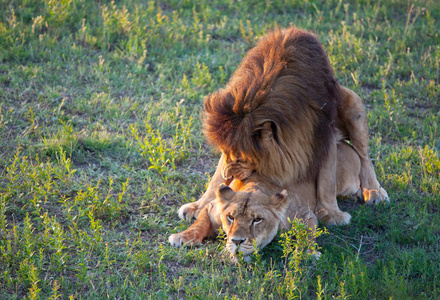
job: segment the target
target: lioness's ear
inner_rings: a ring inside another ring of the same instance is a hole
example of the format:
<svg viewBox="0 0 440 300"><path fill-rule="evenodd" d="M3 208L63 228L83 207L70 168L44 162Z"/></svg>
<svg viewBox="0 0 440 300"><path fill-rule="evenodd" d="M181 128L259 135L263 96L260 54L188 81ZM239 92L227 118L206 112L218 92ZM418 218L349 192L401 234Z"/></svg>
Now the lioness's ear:
<svg viewBox="0 0 440 300"><path fill-rule="evenodd" d="M277 193L277 194L271 197L272 200L274 204L279 206L283 206L287 203L288 195L287 191L285 190L284 189L281 193Z"/></svg>
<svg viewBox="0 0 440 300"><path fill-rule="evenodd" d="M231 200L235 194L235 192L229 187L223 183L219 186L217 193L218 198L219 197L222 202Z"/></svg>
<svg viewBox="0 0 440 300"><path fill-rule="evenodd" d="M272 122L266 122L262 125L263 127L263 129L261 131L261 136L262 140L268 140L272 139L273 135Z"/></svg>

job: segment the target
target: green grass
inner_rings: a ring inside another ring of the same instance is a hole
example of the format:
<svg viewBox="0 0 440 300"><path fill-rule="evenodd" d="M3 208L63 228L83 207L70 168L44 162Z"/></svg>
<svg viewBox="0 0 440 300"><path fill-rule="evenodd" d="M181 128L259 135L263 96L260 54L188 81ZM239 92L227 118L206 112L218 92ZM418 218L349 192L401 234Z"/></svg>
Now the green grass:
<svg viewBox="0 0 440 300"><path fill-rule="evenodd" d="M404 1L400 0L370 1L311 0L305 1L187 1L102 1L68 0L58 1L0 0L0 299L98 299L102 298L137 299L288 299L296 297L326 299L437 299L440 293L440 6L435 0ZM188 222L178 220L177 209L184 203L196 200L203 192L215 168L218 156L205 142L201 133L201 111L204 95L224 86L248 49L271 28L291 24L314 31L325 45L339 82L355 91L364 99L370 124L371 153L379 179L391 197L391 204L369 207L343 199L340 205L353 216L350 226L327 228L328 232L317 240L323 254L319 261L309 260L298 254L290 237L274 242L254 257L251 263L230 264L221 239L207 241L203 246L187 249L174 249L166 241L170 234L187 228Z"/></svg>

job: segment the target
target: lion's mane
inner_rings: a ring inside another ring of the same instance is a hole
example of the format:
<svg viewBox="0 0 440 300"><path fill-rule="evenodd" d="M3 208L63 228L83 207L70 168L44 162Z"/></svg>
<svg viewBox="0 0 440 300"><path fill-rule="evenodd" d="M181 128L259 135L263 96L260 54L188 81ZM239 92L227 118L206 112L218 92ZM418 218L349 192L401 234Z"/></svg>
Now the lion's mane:
<svg viewBox="0 0 440 300"><path fill-rule="evenodd" d="M249 51L225 88L217 91L207 96L204 103L204 132L207 139L224 153L236 153L251 161L259 173L280 184L316 177L320 164L327 156L330 142L334 139L334 121L336 117L339 88L325 50L314 34L294 28L274 30L261 39L254 48ZM270 130L270 139L266 137L265 130Z"/></svg>

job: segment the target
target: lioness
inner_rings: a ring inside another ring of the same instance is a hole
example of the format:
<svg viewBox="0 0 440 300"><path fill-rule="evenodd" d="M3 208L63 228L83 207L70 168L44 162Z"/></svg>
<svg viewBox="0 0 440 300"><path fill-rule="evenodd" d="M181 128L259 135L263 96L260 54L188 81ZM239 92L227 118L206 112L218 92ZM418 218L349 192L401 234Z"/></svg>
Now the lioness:
<svg viewBox="0 0 440 300"><path fill-rule="evenodd" d="M184 231L170 236L169 241L172 246L180 247L187 243L191 244L201 243L204 238L218 234L218 228L222 227L227 236L227 242L226 246L231 255L236 256L238 248L246 257L255 251L253 243L254 239L258 248L266 246L276 235L279 229L288 229L289 224L288 219L298 218L313 230L318 224L319 211L317 211L316 186L315 181L307 181L301 184L289 185L282 187L266 181L261 181L260 175L256 173L243 181L233 181L230 187L221 184L217 191L217 198L202 209L194 224ZM361 165L359 156L355 150L342 140L337 147L337 195L352 195L360 192L360 177Z"/></svg>

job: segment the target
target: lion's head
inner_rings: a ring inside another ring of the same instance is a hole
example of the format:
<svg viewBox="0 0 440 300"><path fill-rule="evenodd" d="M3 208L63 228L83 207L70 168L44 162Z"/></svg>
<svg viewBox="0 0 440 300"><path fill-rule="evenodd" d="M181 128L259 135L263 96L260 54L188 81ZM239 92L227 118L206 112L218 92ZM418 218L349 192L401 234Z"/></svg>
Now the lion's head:
<svg viewBox="0 0 440 300"><path fill-rule="evenodd" d="M261 248L271 242L276 235L279 229L287 228L286 221L286 214L288 206L286 190L271 196L267 195L256 185L243 191L236 192L226 185L221 185L217 193L218 199L223 206L220 217L223 229L227 236L226 248L234 257L240 252L246 257L255 252L254 246Z"/></svg>
<svg viewBox="0 0 440 300"><path fill-rule="evenodd" d="M204 104L204 132L208 140L222 151L224 160L222 174L225 179L233 178L244 181L255 170L280 186L296 180L312 179L317 174L321 161L326 157L330 142L333 138L333 123L336 117L336 102L339 97L339 88L337 84L325 50L317 38L311 33L294 28L274 30L260 40L254 49L249 51L225 88L217 91L206 97Z"/></svg>

